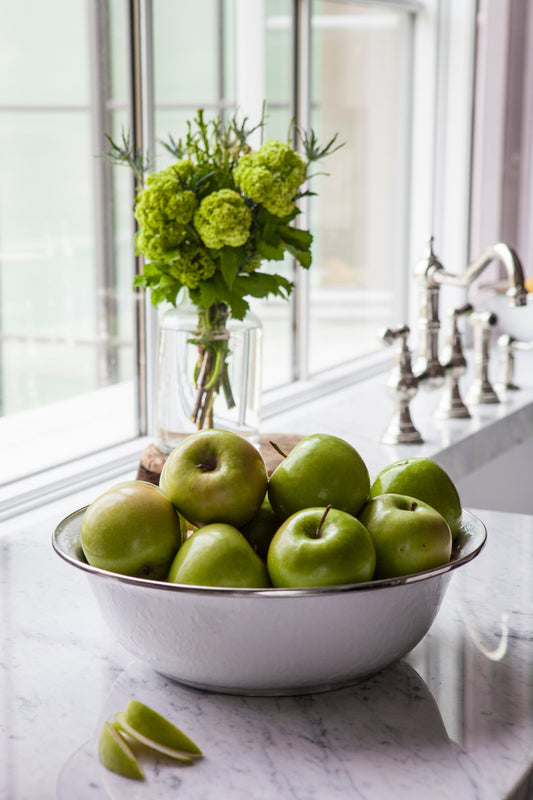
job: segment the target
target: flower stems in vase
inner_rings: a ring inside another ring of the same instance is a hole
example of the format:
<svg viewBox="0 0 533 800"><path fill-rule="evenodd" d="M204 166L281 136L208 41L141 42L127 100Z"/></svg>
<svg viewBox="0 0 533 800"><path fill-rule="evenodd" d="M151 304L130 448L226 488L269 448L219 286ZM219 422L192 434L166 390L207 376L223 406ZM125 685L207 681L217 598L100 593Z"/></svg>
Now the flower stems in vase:
<svg viewBox="0 0 533 800"><path fill-rule="evenodd" d="M199 324L197 334L190 342L198 347L198 358L195 366L194 377L196 395L191 414L191 420L199 430L213 427L213 407L215 398L222 388L228 409L235 408L235 403L228 371L229 341L229 334L226 327L229 311L225 303L216 302L210 308L200 310L198 317Z"/></svg>

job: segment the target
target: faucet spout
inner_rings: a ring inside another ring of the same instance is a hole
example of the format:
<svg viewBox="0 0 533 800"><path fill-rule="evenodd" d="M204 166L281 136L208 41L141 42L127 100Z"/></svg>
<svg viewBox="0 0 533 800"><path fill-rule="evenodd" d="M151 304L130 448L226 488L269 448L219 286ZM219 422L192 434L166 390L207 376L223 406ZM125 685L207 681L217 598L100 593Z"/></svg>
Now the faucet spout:
<svg viewBox="0 0 533 800"><path fill-rule="evenodd" d="M460 276L447 271L434 253L433 246L433 237L430 237L426 257L416 266L415 275L420 285L419 342L419 350L415 373L421 386L434 387L439 386L443 382L445 370L439 359L439 302L440 286L444 284L459 287L468 287L493 260L500 260L505 267L509 285L506 293L512 306L525 306L527 302L527 294L523 269L520 260L512 248L504 243L496 243L486 248L475 260L470 263Z"/></svg>
<svg viewBox="0 0 533 800"><path fill-rule="evenodd" d="M462 275L455 275L446 271L439 263L429 266L426 275L427 283L444 284L461 287L467 287L476 279L493 260L499 260L505 267L509 283L509 287L506 293L509 299L510 304L514 306L523 306L527 304L527 294L523 269L520 261L514 250L508 245L504 243L497 243L488 247L474 260L468 266Z"/></svg>

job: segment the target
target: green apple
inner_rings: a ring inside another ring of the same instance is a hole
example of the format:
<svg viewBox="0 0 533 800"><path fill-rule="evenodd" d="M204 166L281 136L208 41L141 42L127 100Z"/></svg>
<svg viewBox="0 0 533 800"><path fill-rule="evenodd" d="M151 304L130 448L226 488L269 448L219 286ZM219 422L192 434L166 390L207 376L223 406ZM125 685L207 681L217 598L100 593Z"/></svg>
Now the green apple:
<svg viewBox="0 0 533 800"><path fill-rule="evenodd" d="M340 438L331 435L318 433L306 437L300 441L276 468L269 479L268 496L273 509L278 517L282 521L301 509L331 506L355 516L367 499L370 486L368 470L362 458L352 445Z"/></svg>
<svg viewBox="0 0 533 800"><path fill-rule="evenodd" d="M208 586L240 588L269 588L270 583L266 566L243 535L236 527L223 523L212 523L197 530L185 541L175 557L168 575L168 582Z"/></svg>
<svg viewBox="0 0 533 800"><path fill-rule="evenodd" d="M265 464L258 450L244 438L230 431L215 429L208 429L187 437L170 453L164 465L160 479L160 486L183 517L197 527L216 522L226 523L238 528L248 522L256 512L265 497L268 477Z"/></svg>
<svg viewBox="0 0 533 800"><path fill-rule="evenodd" d="M309 508L298 511L283 523L274 536L268 551L267 566L273 586L279 588L300 588L358 583L373 580L376 557L372 538L361 522L348 513L329 507L325 508Z"/></svg>
<svg viewBox="0 0 533 800"><path fill-rule="evenodd" d="M262 504L250 521L240 528L241 531L253 548L264 561L266 561L269 546L271 541L279 526L279 521L271 506L267 495Z"/></svg>
<svg viewBox="0 0 533 800"><path fill-rule="evenodd" d="M410 496L429 504L445 518L449 525L454 539L459 532L462 510L460 498L456 486L445 470L433 460L425 457L411 457L394 462L383 469L377 476L370 489L370 498L386 493L392 493Z"/></svg>
<svg viewBox="0 0 533 800"><path fill-rule="evenodd" d="M81 526L81 545L88 563L96 567L126 575L161 580L166 578L171 563L183 540L183 534L177 511L166 495L152 483L140 481L127 481L115 485L95 499L87 508L83 516Z"/></svg>
<svg viewBox="0 0 533 800"><path fill-rule="evenodd" d="M450 528L444 517L431 506L415 498L398 494L388 493L370 499L363 508L358 517L373 539L376 555L375 579L397 577L438 567L449 562L452 549L452 536Z"/></svg>
<svg viewBox="0 0 533 800"><path fill-rule="evenodd" d="M136 757L125 738L107 721L105 721L101 731L98 743L98 753L100 762L109 770L128 778L139 780L144 780L145 776Z"/></svg>

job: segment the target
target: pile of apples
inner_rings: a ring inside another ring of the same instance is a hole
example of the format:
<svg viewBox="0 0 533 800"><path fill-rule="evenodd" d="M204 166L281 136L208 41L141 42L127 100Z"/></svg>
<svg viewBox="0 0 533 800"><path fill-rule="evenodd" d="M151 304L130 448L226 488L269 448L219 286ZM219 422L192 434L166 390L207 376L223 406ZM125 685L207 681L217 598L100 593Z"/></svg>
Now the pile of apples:
<svg viewBox="0 0 533 800"><path fill-rule="evenodd" d="M131 576L202 586L244 588L300 588L350 584L415 573L443 565L451 559L453 543L460 529L461 504L457 490L449 475L431 458L408 458L385 467L371 484L368 469L355 447L338 437L318 433L303 438L269 476L260 452L251 443L230 431L211 429L187 436L169 455L162 470L159 487L144 481L128 481L114 486L91 502L82 518L81 545L89 565Z"/></svg>

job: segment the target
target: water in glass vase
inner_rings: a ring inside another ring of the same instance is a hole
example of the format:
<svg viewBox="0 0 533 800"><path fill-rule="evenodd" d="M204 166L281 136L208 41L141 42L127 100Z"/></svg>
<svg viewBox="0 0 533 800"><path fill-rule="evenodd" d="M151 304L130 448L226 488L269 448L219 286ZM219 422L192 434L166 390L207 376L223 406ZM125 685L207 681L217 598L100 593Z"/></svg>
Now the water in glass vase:
<svg viewBox="0 0 533 800"><path fill-rule="evenodd" d="M213 327L206 326L196 307L191 304L184 304L163 314L159 322L155 435L155 445L161 452L168 453L188 434L211 427L231 430L255 443L259 442L262 354L262 324L255 314L249 312L242 321L229 318Z"/></svg>

